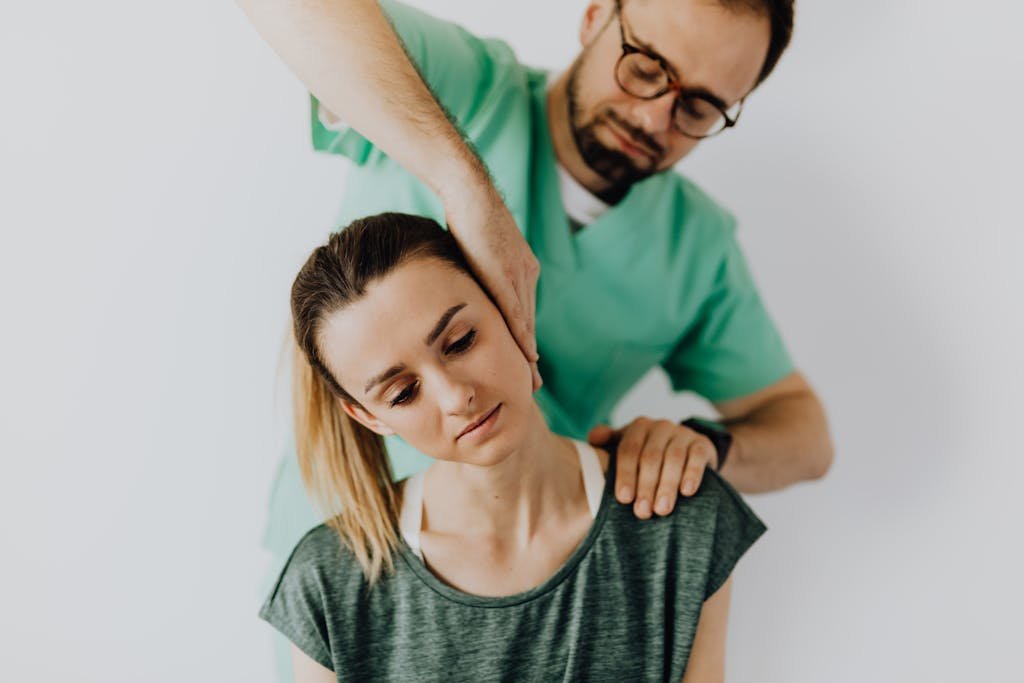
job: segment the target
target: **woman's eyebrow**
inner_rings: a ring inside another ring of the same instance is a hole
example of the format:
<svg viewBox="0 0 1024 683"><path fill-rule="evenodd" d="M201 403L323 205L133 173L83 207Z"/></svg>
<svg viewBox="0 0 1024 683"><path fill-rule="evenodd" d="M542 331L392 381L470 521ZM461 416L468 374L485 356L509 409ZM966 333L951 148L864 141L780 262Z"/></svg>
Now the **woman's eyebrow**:
<svg viewBox="0 0 1024 683"><path fill-rule="evenodd" d="M405 365L396 365L370 379L366 384L364 388L364 394L368 394L371 388L378 384L387 380L399 374L405 370Z"/></svg>
<svg viewBox="0 0 1024 683"><path fill-rule="evenodd" d="M465 303L461 303L451 307L444 312L425 339L424 343L427 347L434 343L451 321L452 317L468 305ZM393 366L368 380L364 388L364 393L368 394L373 387L399 374L405 370L405 364L401 364Z"/></svg>
<svg viewBox="0 0 1024 683"><path fill-rule="evenodd" d="M448 325L454 315L467 305L466 303L461 303L447 309L437 322L434 327L424 340L424 345L429 346L434 343Z"/></svg>

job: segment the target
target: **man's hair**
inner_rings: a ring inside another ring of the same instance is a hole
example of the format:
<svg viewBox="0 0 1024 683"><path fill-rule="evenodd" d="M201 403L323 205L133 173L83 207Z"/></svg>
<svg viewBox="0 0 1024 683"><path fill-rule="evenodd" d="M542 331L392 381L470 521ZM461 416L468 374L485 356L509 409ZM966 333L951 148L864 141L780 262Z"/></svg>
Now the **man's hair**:
<svg viewBox="0 0 1024 683"><path fill-rule="evenodd" d="M717 0L721 5L729 9L754 11L768 16L771 28L770 42L762 69L757 80L758 85L770 75L781 56L789 44L792 36L794 21L794 8L795 0Z"/></svg>

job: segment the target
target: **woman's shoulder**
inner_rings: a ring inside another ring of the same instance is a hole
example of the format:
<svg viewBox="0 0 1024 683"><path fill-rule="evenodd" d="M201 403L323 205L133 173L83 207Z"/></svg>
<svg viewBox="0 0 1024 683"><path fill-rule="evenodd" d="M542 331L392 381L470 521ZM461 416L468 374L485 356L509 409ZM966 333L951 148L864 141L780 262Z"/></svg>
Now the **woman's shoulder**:
<svg viewBox="0 0 1024 683"><path fill-rule="evenodd" d="M740 493L726 480L717 472L709 468L705 470L701 484L692 498L706 500L717 509L735 509L747 512L751 515L756 516L747 504Z"/></svg>
<svg viewBox="0 0 1024 683"><path fill-rule="evenodd" d="M309 531L298 541L284 565L270 597L282 592L307 593L328 590L335 591L346 585L358 590L364 579L362 569L355 556L336 531L326 524L320 524Z"/></svg>
<svg viewBox="0 0 1024 683"><path fill-rule="evenodd" d="M761 526L763 531L763 524L739 493L723 478L715 471L707 469L698 490L690 497L679 497L672 513L664 517L654 519L671 519L675 524L692 525L696 518L704 518L713 522L720 514L725 517L743 519ZM606 495L611 503L615 503L614 495L616 471L616 443L607 447L594 449L606 478ZM630 512L628 518L641 524L645 521L637 519L631 512L631 506L618 506Z"/></svg>
<svg viewBox="0 0 1024 683"><path fill-rule="evenodd" d="M337 532L325 523L321 523L307 532L296 544L291 554L290 560L308 562L315 561L327 555L333 555L346 550L345 546Z"/></svg>
<svg viewBox="0 0 1024 683"><path fill-rule="evenodd" d="M330 670L334 667L330 639L331 623L339 598L354 590L358 590L361 583L358 565L336 532L325 524L321 524L308 532L298 541L259 612L259 617L274 627L311 658ZM340 604L346 604L353 601L341 599Z"/></svg>
<svg viewBox="0 0 1024 683"><path fill-rule="evenodd" d="M680 497L670 515L644 520L636 519L631 505L619 505L608 492L605 504L615 506L609 520L622 539L627 539L632 547L642 546L642 554L668 564L684 562L688 571L700 570L704 599L710 597L726 581L738 561L766 531L766 526L731 485L714 471L707 470L697 492L689 497Z"/></svg>

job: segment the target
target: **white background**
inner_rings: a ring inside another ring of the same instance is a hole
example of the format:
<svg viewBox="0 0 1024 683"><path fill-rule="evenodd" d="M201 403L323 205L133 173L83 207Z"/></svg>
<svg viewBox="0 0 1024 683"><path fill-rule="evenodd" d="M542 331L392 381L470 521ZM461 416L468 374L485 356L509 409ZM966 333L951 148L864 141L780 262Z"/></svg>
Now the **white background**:
<svg viewBox="0 0 1024 683"><path fill-rule="evenodd" d="M310 152L305 92L230 2L5 3L0 12L0 291L3 319L0 383L1 679L9 681L272 681L268 627L255 618L266 557L259 546L269 486L288 423L276 379L286 327L288 286L304 255L331 229L346 171L345 162ZM1021 681L1022 545L1020 414L1024 401L1020 199L1024 71L1018 33L1024 14L1015 2L801 1L795 40L772 79L750 100L741 126L687 158L681 168L737 213L751 266L793 353L826 402L838 451L827 480L749 499L771 528L738 569L729 647L729 680L786 683L860 681ZM581 2L423 1L418 3L487 35L502 35L531 63L561 68L574 56ZM687 413L694 401L668 395L663 378L651 375L618 415Z"/></svg>

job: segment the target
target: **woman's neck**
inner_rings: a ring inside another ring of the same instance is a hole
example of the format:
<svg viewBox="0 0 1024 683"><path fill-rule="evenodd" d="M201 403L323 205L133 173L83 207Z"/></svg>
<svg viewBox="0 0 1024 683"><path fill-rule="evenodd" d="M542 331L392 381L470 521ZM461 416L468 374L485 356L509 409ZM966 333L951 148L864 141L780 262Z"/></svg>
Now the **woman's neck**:
<svg viewBox="0 0 1024 683"><path fill-rule="evenodd" d="M423 529L430 532L472 538L505 539L518 545L526 545L542 527L574 516L587 506L576 449L572 441L551 433L538 409L534 425L526 431L531 435L522 446L496 465L484 467L438 460L428 471L425 480Z"/></svg>

